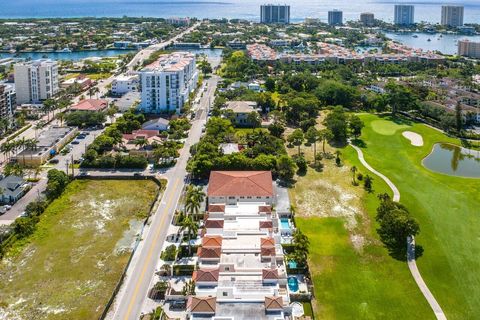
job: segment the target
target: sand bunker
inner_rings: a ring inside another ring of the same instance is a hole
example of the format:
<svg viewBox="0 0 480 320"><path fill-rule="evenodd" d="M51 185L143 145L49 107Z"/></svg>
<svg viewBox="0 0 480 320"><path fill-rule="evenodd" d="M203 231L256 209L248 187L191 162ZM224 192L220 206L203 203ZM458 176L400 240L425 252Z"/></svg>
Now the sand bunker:
<svg viewBox="0 0 480 320"><path fill-rule="evenodd" d="M409 131L405 131L401 134L406 138L409 139L412 145L415 146L423 146L423 139L421 135L417 133Z"/></svg>

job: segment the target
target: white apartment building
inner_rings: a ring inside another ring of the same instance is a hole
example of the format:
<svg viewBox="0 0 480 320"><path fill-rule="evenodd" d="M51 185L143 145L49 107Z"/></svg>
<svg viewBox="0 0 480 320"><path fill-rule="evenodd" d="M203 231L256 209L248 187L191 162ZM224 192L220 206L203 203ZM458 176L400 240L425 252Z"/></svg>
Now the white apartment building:
<svg viewBox="0 0 480 320"><path fill-rule="evenodd" d="M455 6L450 5L446 6L442 6L441 17L441 24L445 26L450 26L454 27L463 26L464 14L464 7L462 6Z"/></svg>
<svg viewBox="0 0 480 320"><path fill-rule="evenodd" d="M5 84L0 84L0 119L8 119L11 126L13 117L15 111L16 99L16 94L13 86Z"/></svg>
<svg viewBox="0 0 480 320"><path fill-rule="evenodd" d="M475 42L465 39L458 41L458 55L473 58L480 58L480 42Z"/></svg>
<svg viewBox="0 0 480 320"><path fill-rule="evenodd" d="M395 5L394 10L394 23L398 25L409 25L414 24L414 6L412 5Z"/></svg>
<svg viewBox="0 0 480 320"><path fill-rule="evenodd" d="M39 60L19 63L14 66L15 89L17 94L16 101L18 105L29 103L39 103L44 100L51 98L59 91L58 70L58 65L56 61L45 59L41 59Z"/></svg>
<svg viewBox="0 0 480 320"><path fill-rule="evenodd" d="M137 75L122 75L115 78L112 82L112 86L111 90L113 95L117 96L121 96L129 92L136 91L138 90L139 84L139 76Z"/></svg>
<svg viewBox="0 0 480 320"><path fill-rule="evenodd" d="M197 85L198 79L198 72L196 66L196 62L195 55L187 52L178 52L167 55L163 55L155 62L146 67L140 71L141 95L141 103L140 108L143 112L155 114L168 113L174 112L178 114L181 113L182 108L187 101L188 103L190 93L194 91Z"/></svg>

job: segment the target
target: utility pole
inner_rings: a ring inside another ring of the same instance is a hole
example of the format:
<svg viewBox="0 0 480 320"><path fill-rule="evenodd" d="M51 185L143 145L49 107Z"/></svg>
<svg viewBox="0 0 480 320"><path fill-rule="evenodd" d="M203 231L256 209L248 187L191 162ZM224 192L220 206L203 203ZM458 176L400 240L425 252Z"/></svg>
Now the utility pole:
<svg viewBox="0 0 480 320"><path fill-rule="evenodd" d="M75 175L74 168L74 162L73 153L71 156L72 173L72 177L73 179Z"/></svg>

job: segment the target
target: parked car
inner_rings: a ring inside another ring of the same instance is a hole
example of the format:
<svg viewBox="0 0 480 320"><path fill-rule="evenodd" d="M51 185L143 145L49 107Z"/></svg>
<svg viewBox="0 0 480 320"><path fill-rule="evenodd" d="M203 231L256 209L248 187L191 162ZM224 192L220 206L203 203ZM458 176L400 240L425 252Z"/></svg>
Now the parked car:
<svg viewBox="0 0 480 320"><path fill-rule="evenodd" d="M59 159L52 159L48 162L51 164L58 164L59 163Z"/></svg>
<svg viewBox="0 0 480 320"><path fill-rule="evenodd" d="M10 205L6 205L4 206L6 210L9 210L13 207Z"/></svg>
<svg viewBox="0 0 480 320"><path fill-rule="evenodd" d="M84 139L87 137L84 135L79 135L75 138L78 139Z"/></svg>
<svg viewBox="0 0 480 320"><path fill-rule="evenodd" d="M5 206L1 206L3 207L0 207L0 215L2 215L2 214L6 213L7 209L6 210Z"/></svg>
<svg viewBox="0 0 480 320"><path fill-rule="evenodd" d="M23 211L20 215L20 217L28 217L28 213L25 211Z"/></svg>
<svg viewBox="0 0 480 320"><path fill-rule="evenodd" d="M143 175L140 173L134 173L134 175L132 176L136 177L140 177Z"/></svg>
<svg viewBox="0 0 480 320"><path fill-rule="evenodd" d="M77 140L75 140L70 143L76 145L80 144L81 143Z"/></svg>

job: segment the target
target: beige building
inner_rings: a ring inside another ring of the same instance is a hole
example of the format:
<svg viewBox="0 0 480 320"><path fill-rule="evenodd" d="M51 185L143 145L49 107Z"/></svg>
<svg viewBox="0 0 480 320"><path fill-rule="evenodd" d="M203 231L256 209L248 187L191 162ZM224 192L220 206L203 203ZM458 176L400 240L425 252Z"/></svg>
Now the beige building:
<svg viewBox="0 0 480 320"><path fill-rule="evenodd" d="M480 42L473 42L465 39L463 40L458 41L458 55L473 58L480 58Z"/></svg>
<svg viewBox="0 0 480 320"><path fill-rule="evenodd" d="M17 95L17 104L35 103L39 103L44 100L51 98L59 91L58 72L58 65L56 61L44 59L19 63L14 66L15 87Z"/></svg>
<svg viewBox="0 0 480 320"><path fill-rule="evenodd" d="M442 6L441 17L441 24L445 26L449 26L456 27L461 26L463 25L464 13L464 7L462 6L458 6L448 5L446 6Z"/></svg>
<svg viewBox="0 0 480 320"><path fill-rule="evenodd" d="M52 127L41 133L37 138L38 142L34 148L25 149L15 155L12 159L13 160L27 167L36 167L41 165L48 161L51 157L55 155L70 141L74 138L78 131L76 128L70 127Z"/></svg>
<svg viewBox="0 0 480 320"><path fill-rule="evenodd" d="M253 101L229 101L226 105L226 110L232 110L235 116L234 123L236 126L247 127L252 125L249 120L249 115L253 112L257 112L256 107L257 109L257 103Z"/></svg>

